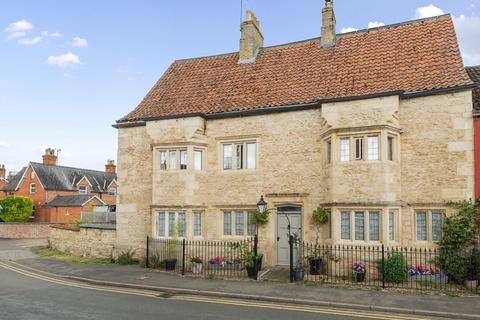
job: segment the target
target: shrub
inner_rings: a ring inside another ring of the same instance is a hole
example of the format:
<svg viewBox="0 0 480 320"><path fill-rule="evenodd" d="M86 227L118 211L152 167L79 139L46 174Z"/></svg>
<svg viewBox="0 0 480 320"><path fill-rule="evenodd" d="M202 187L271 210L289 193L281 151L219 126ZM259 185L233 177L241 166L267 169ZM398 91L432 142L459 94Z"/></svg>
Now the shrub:
<svg viewBox="0 0 480 320"><path fill-rule="evenodd" d="M18 196L8 196L0 201L0 205L2 208L0 212L0 219L6 222L24 222L28 220L32 213L33 209L33 202L30 198Z"/></svg>
<svg viewBox="0 0 480 320"><path fill-rule="evenodd" d="M385 281L392 283L402 283L408 280L408 268L406 260L402 253L390 253L385 261L384 272Z"/></svg>
<svg viewBox="0 0 480 320"><path fill-rule="evenodd" d="M150 262L149 264L150 268L157 269L164 267L165 265L164 261L161 260L159 256L155 254L150 258Z"/></svg>
<svg viewBox="0 0 480 320"><path fill-rule="evenodd" d="M129 251L120 253L116 260L117 264L124 265L131 265L138 264L140 263L139 259L135 258L134 257L135 251L133 250L131 251Z"/></svg>

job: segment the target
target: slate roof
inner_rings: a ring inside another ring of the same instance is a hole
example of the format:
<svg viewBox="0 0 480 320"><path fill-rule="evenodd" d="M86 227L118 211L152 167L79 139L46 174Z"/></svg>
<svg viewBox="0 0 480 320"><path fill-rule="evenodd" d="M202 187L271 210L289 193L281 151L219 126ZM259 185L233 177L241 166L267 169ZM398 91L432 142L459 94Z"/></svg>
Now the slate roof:
<svg viewBox="0 0 480 320"><path fill-rule="evenodd" d="M64 196L58 196L49 202L44 206L49 207L78 207L82 206L88 202L93 198L97 198L95 196L89 195L68 195Z"/></svg>
<svg viewBox="0 0 480 320"><path fill-rule="evenodd" d="M77 183L84 177L91 183L91 192L107 192L109 184L116 178L116 174L99 171L61 166L51 166L40 163L31 162L30 164L33 168L38 178L41 182L45 190L70 191L77 191ZM15 191L26 169L24 168L1 190L8 191Z"/></svg>
<svg viewBox="0 0 480 320"><path fill-rule="evenodd" d="M319 38L261 49L254 64L238 64L239 52L229 54L175 61L168 69L135 110L116 122L119 123L159 119L171 117L194 115L205 115L311 103L326 99L333 99L399 91L410 93L463 86L473 84L464 68L451 15L429 18L337 35L337 45L332 48L319 48Z"/></svg>
<svg viewBox="0 0 480 320"><path fill-rule="evenodd" d="M476 66L474 67L467 67L466 69L472 81L476 83L480 86L480 66ZM475 112L480 112L480 87L477 88L473 90L473 107Z"/></svg>

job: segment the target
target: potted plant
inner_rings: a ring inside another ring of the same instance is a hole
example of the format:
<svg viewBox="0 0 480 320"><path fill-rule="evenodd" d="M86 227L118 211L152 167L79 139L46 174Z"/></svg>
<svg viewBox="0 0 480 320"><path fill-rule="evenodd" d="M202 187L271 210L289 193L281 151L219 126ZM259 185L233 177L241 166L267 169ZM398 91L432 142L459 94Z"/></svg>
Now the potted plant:
<svg viewBox="0 0 480 320"><path fill-rule="evenodd" d="M203 262L201 258L197 257L192 257L190 260L190 261L192 265L192 270L193 274L201 274L202 272L203 266Z"/></svg>
<svg viewBox="0 0 480 320"><path fill-rule="evenodd" d="M247 274L249 278L255 279L258 273L258 264L254 263L254 256L252 251L250 250L245 250L243 253L243 260L246 271L247 269Z"/></svg>
<svg viewBox="0 0 480 320"><path fill-rule="evenodd" d="M365 280L366 267L364 263L359 262L355 262L352 266L353 272L354 273L356 282L364 282Z"/></svg>
<svg viewBox="0 0 480 320"><path fill-rule="evenodd" d="M321 253L319 248L319 242L321 227L328 222L328 212L324 208L318 207L313 211L312 216L312 223L316 230L316 241L315 248L312 254L307 257L309 263L309 267L310 267L309 271L311 275L320 275L322 271L322 258Z"/></svg>

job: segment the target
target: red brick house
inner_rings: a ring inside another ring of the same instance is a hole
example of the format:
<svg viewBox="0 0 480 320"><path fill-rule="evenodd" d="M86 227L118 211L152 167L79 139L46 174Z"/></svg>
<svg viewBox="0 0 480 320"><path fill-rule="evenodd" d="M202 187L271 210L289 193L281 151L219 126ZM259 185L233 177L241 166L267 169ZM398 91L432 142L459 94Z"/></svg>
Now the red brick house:
<svg viewBox="0 0 480 320"><path fill-rule="evenodd" d="M0 190L9 182L6 179L6 170L4 165L0 165ZM0 200L3 197L3 193L0 192Z"/></svg>
<svg viewBox="0 0 480 320"><path fill-rule="evenodd" d="M474 140L474 144L475 170L475 195L476 199L480 198L480 87L473 90L473 102ZM480 65L475 67L466 67L467 72L472 80L480 86Z"/></svg>
<svg viewBox="0 0 480 320"><path fill-rule="evenodd" d="M74 203L76 208L81 203L85 210L92 205L109 205L111 212L115 210L117 187L116 165L112 161L108 161L104 172L78 168L74 168L57 165L57 157L53 149L47 149L43 157L43 163L31 162L9 181L0 191L4 195L17 195L31 198L34 203L34 209L33 216L35 221L46 222L73 222L79 220L76 214L70 214L70 207L67 215L66 208L69 207L65 201L69 203ZM64 198L64 196L72 196L73 198ZM51 202L57 198L56 202Z"/></svg>
<svg viewBox="0 0 480 320"><path fill-rule="evenodd" d="M107 204L95 195L67 195L65 196L58 196L51 201L45 204L44 209L47 214L53 221L60 222L67 222L78 221L82 220L81 217L81 212L93 212L95 206L104 206Z"/></svg>

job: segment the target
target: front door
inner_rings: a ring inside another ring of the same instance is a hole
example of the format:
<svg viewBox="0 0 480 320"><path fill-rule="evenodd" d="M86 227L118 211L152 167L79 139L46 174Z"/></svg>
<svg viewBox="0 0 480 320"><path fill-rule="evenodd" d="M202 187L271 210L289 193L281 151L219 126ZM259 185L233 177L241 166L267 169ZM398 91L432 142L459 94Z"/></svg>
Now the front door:
<svg viewBox="0 0 480 320"><path fill-rule="evenodd" d="M288 227L290 223L290 235L296 234L301 237L301 207L295 207L289 206L287 207L278 207L277 210L277 265L289 265L290 262L289 257L289 237L288 239L289 231Z"/></svg>

